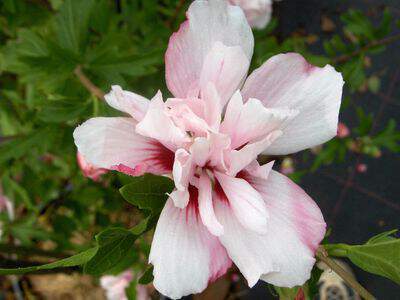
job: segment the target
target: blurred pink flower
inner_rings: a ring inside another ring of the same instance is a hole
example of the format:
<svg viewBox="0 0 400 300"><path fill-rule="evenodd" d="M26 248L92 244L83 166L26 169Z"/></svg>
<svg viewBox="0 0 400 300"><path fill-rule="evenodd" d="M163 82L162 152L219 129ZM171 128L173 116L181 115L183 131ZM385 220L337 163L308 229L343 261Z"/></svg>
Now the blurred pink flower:
<svg viewBox="0 0 400 300"><path fill-rule="evenodd" d="M286 175L293 173L295 171L294 164L292 159L288 157L287 157L285 158L284 158L281 164L281 170L280 168L281 173L285 174Z"/></svg>
<svg viewBox="0 0 400 300"><path fill-rule="evenodd" d="M367 172L368 167L367 165L363 163L360 163L356 165L356 171L359 173L363 173Z"/></svg>
<svg viewBox="0 0 400 300"><path fill-rule="evenodd" d="M342 138L348 137L350 135L350 131L349 129L344 123L340 122L338 124L337 137Z"/></svg>
<svg viewBox="0 0 400 300"><path fill-rule="evenodd" d="M14 219L14 208L12 202L4 195L0 193L0 212L5 211L6 211L10 219Z"/></svg>
<svg viewBox="0 0 400 300"><path fill-rule="evenodd" d="M310 65L302 56L292 53L277 55L271 58L246 78L253 50L253 34L240 8L227 5L224 0L193 1L187 13L188 18L171 37L166 54L166 83L174 97L164 102L160 91L149 101L143 97L115 86L105 98L110 106L126 113L130 117L92 118L74 130L75 143L88 162L101 168L118 170L133 176L149 173L172 176L175 186L160 216L153 239L149 260L154 266L154 285L157 290L172 299L203 291L207 285L225 273L233 261L252 287L260 279L278 286L290 287L303 284L309 277L315 261L314 253L325 233L326 224L319 208L307 194L287 177L272 170L273 162L260 166L256 159L260 153L271 155L286 155L323 143L336 135L343 82L342 76L329 65L321 68Z"/></svg>
<svg viewBox="0 0 400 300"><path fill-rule="evenodd" d="M2 193L2 189L0 186L0 213L4 211L6 211L10 220L13 220L14 218L14 208L13 203ZM1 221L0 224L0 241L3 234L2 225Z"/></svg>
<svg viewBox="0 0 400 300"><path fill-rule="evenodd" d="M130 283L133 278L131 270L128 270L117 276L108 275L100 277L100 283L102 288L106 291L106 295L108 300L127 300L125 289L128 287Z"/></svg>
<svg viewBox="0 0 400 300"><path fill-rule="evenodd" d="M91 164L87 162L83 155L81 153L77 152L77 161L80 168L84 176L89 178L95 181L99 181L101 175L102 175L108 172L109 171L103 168L98 168Z"/></svg>
<svg viewBox="0 0 400 300"><path fill-rule="evenodd" d="M101 286L106 292L107 300L128 300L125 290L130 284L133 279L132 270L127 270L122 273L116 276L108 275L100 277L100 282ZM136 286L136 300L149 300L150 298L149 294L148 294L146 286L138 284Z"/></svg>
<svg viewBox="0 0 400 300"><path fill-rule="evenodd" d="M230 4L235 5L241 7L245 14L247 20L249 24L252 28L262 29L266 27L269 22L271 18L272 10L272 0L228 0Z"/></svg>

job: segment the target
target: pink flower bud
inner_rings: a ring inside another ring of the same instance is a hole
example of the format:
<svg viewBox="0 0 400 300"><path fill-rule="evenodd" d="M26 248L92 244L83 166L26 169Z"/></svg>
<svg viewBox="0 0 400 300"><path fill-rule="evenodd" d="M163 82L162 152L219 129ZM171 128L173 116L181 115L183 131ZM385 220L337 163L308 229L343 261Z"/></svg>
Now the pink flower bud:
<svg viewBox="0 0 400 300"><path fill-rule="evenodd" d="M350 135L350 131L348 127L343 123L339 122L338 124L337 135L338 138L344 138L349 136Z"/></svg>
<svg viewBox="0 0 400 300"><path fill-rule="evenodd" d="M356 167L356 171L360 173L364 173L366 172L368 168L366 164L362 163L358 164Z"/></svg>

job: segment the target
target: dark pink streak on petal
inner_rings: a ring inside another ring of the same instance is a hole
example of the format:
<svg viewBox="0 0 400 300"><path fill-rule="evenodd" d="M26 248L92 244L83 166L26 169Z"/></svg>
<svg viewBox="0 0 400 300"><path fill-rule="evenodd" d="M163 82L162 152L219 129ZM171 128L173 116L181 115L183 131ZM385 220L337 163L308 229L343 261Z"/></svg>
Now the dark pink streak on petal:
<svg viewBox="0 0 400 300"><path fill-rule="evenodd" d="M157 174L164 174L171 173L172 171L174 160L174 153L170 150L157 141L153 141L151 142L154 147L146 149L146 148L141 151L146 151L150 154L143 161L147 166L146 172Z"/></svg>
<svg viewBox="0 0 400 300"><path fill-rule="evenodd" d="M219 200L225 202L229 204L229 203L228 199L219 182L217 181L219 180L215 180L214 188L214 192L218 199Z"/></svg>
<svg viewBox="0 0 400 300"><path fill-rule="evenodd" d="M192 185L189 185L188 189L189 193L189 202L186 208L187 209L186 218L187 218L190 213L189 211L192 210L194 213L197 219L199 220L199 213L198 194L198 189Z"/></svg>
<svg viewBox="0 0 400 300"><path fill-rule="evenodd" d="M236 178L240 178L245 180L251 184L251 177L252 177L247 171L243 170L241 170L241 172L240 170L238 174L237 172Z"/></svg>

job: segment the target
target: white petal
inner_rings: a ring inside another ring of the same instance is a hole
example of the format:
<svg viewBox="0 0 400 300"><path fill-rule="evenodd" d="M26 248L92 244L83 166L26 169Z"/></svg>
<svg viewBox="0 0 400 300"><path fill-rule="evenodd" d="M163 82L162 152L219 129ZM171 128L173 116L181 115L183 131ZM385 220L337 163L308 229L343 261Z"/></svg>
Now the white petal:
<svg viewBox="0 0 400 300"><path fill-rule="evenodd" d="M224 235L220 236L220 240L227 250L231 258L248 280L250 286L260 278L276 286L291 287L302 284L310 278L310 273L315 262L314 256L316 248L324 236L326 225L320 210L313 200L300 188L284 175L271 171L267 179L254 177L249 175L244 177L260 192L264 199L270 214L267 233L260 235L243 228L233 217L227 206L221 200L215 207L217 216L224 228ZM271 264L275 267L270 268Z"/></svg>
<svg viewBox="0 0 400 300"><path fill-rule="evenodd" d="M186 133L176 126L175 125L172 120L167 114L165 105L162 99L161 92L158 92L155 97L151 101L148 110L145 116L142 121L137 124L136 128L136 132L144 136L150 137L159 141L168 148L172 150L176 150L180 146L186 142L190 141Z"/></svg>
<svg viewBox="0 0 400 300"><path fill-rule="evenodd" d="M263 102L267 108L280 108L284 107L298 110L299 114L288 123L283 135L263 153L278 155L292 153L321 144L335 136L337 131L338 116L342 93L343 79L340 73L336 72L332 66L328 65L323 68L312 66L300 54L291 53L277 55L271 58L249 76L242 90L243 99L256 98Z"/></svg>
<svg viewBox="0 0 400 300"><path fill-rule="evenodd" d="M88 163L100 168L115 169L135 175L140 175L146 172L157 174L163 174L170 173L172 169L173 159L173 153L158 142L154 140L138 135L135 131L136 122L131 118L124 118L120 117L114 118L104 118L100 117L90 119L75 129L74 134L75 143L80 153L84 156Z"/></svg>
<svg viewBox="0 0 400 300"><path fill-rule="evenodd" d="M219 200L215 201L215 212L218 219L221 223L224 229L224 234L219 236L219 240L226 249L229 256L246 279L250 287L254 286L260 278L262 274L278 271L278 265L269 255L267 242L265 236L259 234L251 230L244 228L242 224L240 223L233 210L226 202Z"/></svg>
<svg viewBox="0 0 400 300"><path fill-rule="evenodd" d="M182 149L178 149L175 153L175 158L174 162L172 175L174 180L175 186L177 190L170 195L173 200L175 205L180 208L185 208L189 201L189 195L188 188L189 182L192 177L194 173L194 167L191 156L186 150Z"/></svg>
<svg viewBox="0 0 400 300"><path fill-rule="evenodd" d="M207 286L209 282L214 280L226 272L232 263L217 238L210 234L204 225L199 220L196 211L193 207L189 207L183 210L175 207L169 198L162 212L156 228L151 248L149 260L154 266L153 274L154 278L153 284L158 291L166 296L174 299L178 299L186 295L202 292Z"/></svg>
<svg viewBox="0 0 400 300"><path fill-rule="evenodd" d="M256 159L261 152L266 149L271 145L273 145L274 141L282 135L282 131L276 130L267 135L266 137L259 141L245 145L244 147L239 150L235 150L227 151L225 155L225 160L228 167L228 174L232 176L236 176L236 174L247 166Z"/></svg>
<svg viewBox="0 0 400 300"><path fill-rule="evenodd" d="M105 95L105 99L108 104L112 107L118 110L125 112L129 114L137 121L141 121L143 118L148 108L150 101L144 97L129 91L124 91L119 85L113 85L111 92Z"/></svg>
<svg viewBox="0 0 400 300"><path fill-rule="evenodd" d="M190 196L189 192L187 188L182 189L184 190L178 190L176 189L169 194L170 197L173 201L175 206L179 208L185 208L189 202Z"/></svg>
<svg viewBox="0 0 400 300"><path fill-rule="evenodd" d="M247 143L262 139L275 130L283 130L286 124L298 114L298 111L285 108L266 108L259 100L251 98L244 105L240 92L236 92L228 104L224 119L221 125L221 132L228 134L231 138L231 148L235 149Z"/></svg>
<svg viewBox="0 0 400 300"><path fill-rule="evenodd" d="M213 235L218 236L223 233L223 227L218 221L215 215L213 206L212 193L212 188L210 179L207 174L203 172L200 177L199 182L199 195L198 199L199 207L199 212L203 223Z"/></svg>
<svg viewBox="0 0 400 300"><path fill-rule="evenodd" d="M205 58L202 70L200 76L200 89L203 89L211 81L215 86L216 90L221 98L220 101L221 108L226 104L233 94L240 86L243 82L247 73L250 62L240 46L228 47L224 45L220 42L216 42Z"/></svg>
<svg viewBox="0 0 400 300"><path fill-rule="evenodd" d="M204 118L214 132L218 132L221 121L222 109L222 102L217 90L213 83L210 82L204 86L202 90L202 96L201 100L204 101Z"/></svg>
<svg viewBox="0 0 400 300"><path fill-rule="evenodd" d="M240 46L249 61L251 60L254 42L253 36L250 28L241 9L237 7L227 5L225 1L215 0L206 1L198 0L192 3L189 8L187 14L188 20L183 23L178 32L171 36L166 54L166 79L168 87L175 97L185 98L191 90L199 90L199 81L204 62L206 56L217 41L229 47L236 46Z"/></svg>
<svg viewBox="0 0 400 300"><path fill-rule="evenodd" d="M230 140L228 136L223 134L210 132L207 137L200 137L196 138L190 148L190 152L192 153L193 160L198 166L203 167L207 162L209 166L216 167L220 170L226 170L224 159L224 154L229 148L230 144Z"/></svg>
<svg viewBox="0 0 400 300"><path fill-rule="evenodd" d="M247 229L260 233L265 233L267 229L268 214L265 203L260 194L246 181L240 178L235 178L219 172L214 172L216 178L227 198L234 214L240 223Z"/></svg>

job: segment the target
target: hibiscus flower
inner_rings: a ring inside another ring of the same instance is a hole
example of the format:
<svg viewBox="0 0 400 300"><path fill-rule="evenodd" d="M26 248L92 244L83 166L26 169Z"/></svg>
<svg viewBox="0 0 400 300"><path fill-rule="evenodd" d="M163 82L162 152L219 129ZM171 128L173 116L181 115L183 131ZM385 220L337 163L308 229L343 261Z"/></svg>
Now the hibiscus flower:
<svg viewBox="0 0 400 300"><path fill-rule="evenodd" d="M76 145L89 163L105 169L116 170L135 176L149 173L172 176L176 187L170 195L158 221L153 239L149 260L154 266L154 287L163 294L174 299L203 291L209 283L224 274L233 263L239 268L251 288L260 279L277 286L290 287L303 284L309 277L315 261L314 254L325 233L326 224L319 208L305 192L288 178L272 169L273 162L260 166L256 159L259 154L286 155L323 143L336 135L343 82L342 76L329 65L321 68L310 65L302 56L292 53L276 55L246 77L253 51L253 36L242 10L223 1L196 1L192 3L187 13L187 19L170 39L165 58L167 85L173 96L164 102L160 91L150 100L114 85L105 99L109 105L129 115L125 117L92 118L75 129L74 136Z"/></svg>

